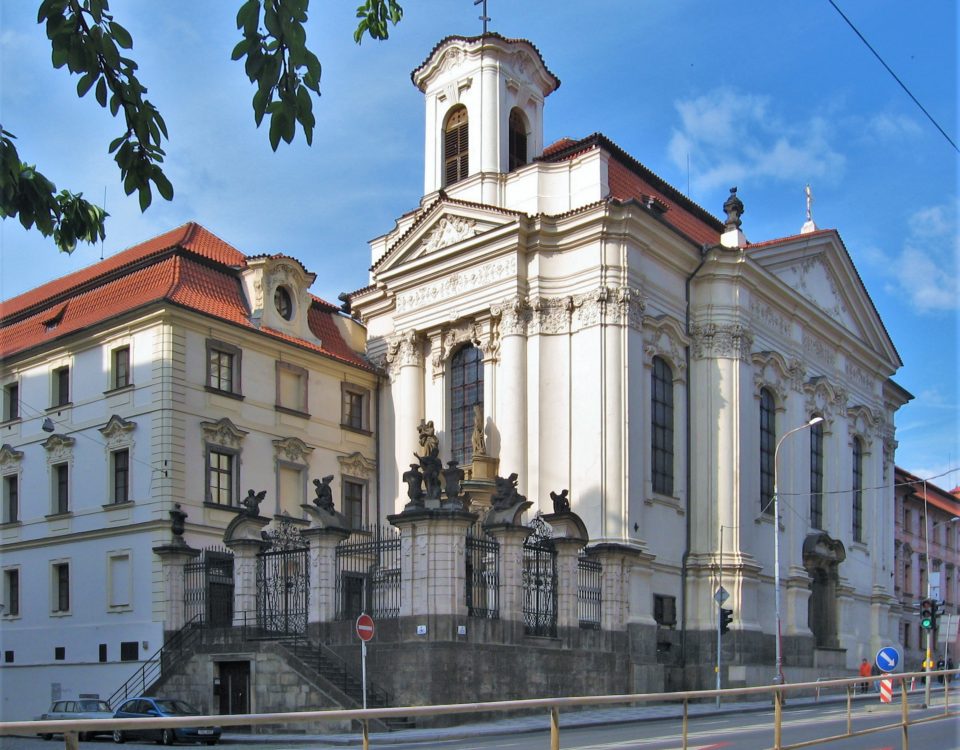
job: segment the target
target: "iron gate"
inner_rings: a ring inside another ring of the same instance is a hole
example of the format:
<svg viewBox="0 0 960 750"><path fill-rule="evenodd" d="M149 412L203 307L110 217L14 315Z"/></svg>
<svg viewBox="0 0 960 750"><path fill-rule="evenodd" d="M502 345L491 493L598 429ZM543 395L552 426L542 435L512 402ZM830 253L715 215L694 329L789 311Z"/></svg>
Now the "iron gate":
<svg viewBox="0 0 960 750"><path fill-rule="evenodd" d="M401 545L399 531L391 526L373 526L367 529L358 529L347 539L340 542L336 549L337 620L354 619L364 611L378 620L398 618L400 611L400 553Z"/></svg>
<svg viewBox="0 0 960 750"><path fill-rule="evenodd" d="M522 576L523 598L523 610L526 634L536 636L557 637L557 570L556 561L557 555L550 527L543 521L538 513L531 523L533 531L523 546L523 569Z"/></svg>
<svg viewBox="0 0 960 750"><path fill-rule="evenodd" d="M203 550L198 559L184 566L184 604L186 621L196 619L210 627L229 627L233 620L234 586L234 562L233 553L224 548L209 548Z"/></svg>
<svg viewBox="0 0 960 750"><path fill-rule="evenodd" d="M300 634L306 632L308 613L309 567L309 547L295 526L287 522L282 522L279 528L264 535L272 545L257 556L257 624L260 631L266 634Z"/></svg>
<svg viewBox="0 0 960 750"><path fill-rule="evenodd" d="M465 553L466 569L466 580L465 593L468 616L495 619L499 619L499 543L485 532L479 521L467 530Z"/></svg>

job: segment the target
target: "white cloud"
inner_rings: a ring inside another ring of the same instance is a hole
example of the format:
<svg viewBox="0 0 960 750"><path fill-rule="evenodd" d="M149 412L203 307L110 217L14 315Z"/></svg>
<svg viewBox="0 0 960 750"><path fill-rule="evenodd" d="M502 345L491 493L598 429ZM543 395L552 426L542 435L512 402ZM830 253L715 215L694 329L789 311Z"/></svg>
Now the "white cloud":
<svg viewBox="0 0 960 750"><path fill-rule="evenodd" d="M866 121L863 127L863 136L869 140L886 141L895 140L903 137L914 136L922 132L922 128L916 120L902 115L896 116L884 113L873 116Z"/></svg>
<svg viewBox="0 0 960 750"><path fill-rule="evenodd" d="M831 146L831 124L824 117L788 118L774 112L769 97L741 93L729 88L722 88L694 99L676 101L675 105L681 121L681 128L675 129L668 145L669 157L679 167L685 170L689 156L694 187L704 192L749 179L758 182L764 179L787 182L802 182L814 177L833 182L840 178L845 166L845 158Z"/></svg>

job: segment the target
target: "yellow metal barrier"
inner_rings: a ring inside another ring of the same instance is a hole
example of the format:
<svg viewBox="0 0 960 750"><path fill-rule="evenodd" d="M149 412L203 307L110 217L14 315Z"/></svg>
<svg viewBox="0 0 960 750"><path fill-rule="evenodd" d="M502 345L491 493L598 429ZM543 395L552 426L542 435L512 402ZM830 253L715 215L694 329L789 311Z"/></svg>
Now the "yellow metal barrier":
<svg viewBox="0 0 960 750"><path fill-rule="evenodd" d="M774 707L774 750L794 750L827 742L902 727L902 750L909 750L909 726L960 715L950 709L950 680L960 674L960 669L931 672L918 672L884 676L847 678L836 680L730 689L638 694L566 697L473 703L364 709L307 711L235 715L217 715L140 719L99 719L79 721L28 721L0 722L0 735L21 735L64 734L65 750L78 750L78 731L189 726L199 725L227 727L354 721L360 722L362 747L367 750L370 745L368 721L398 717L413 717L525 711L542 708L549 711L550 750L559 750L560 709L648 703L682 703L682 748L688 748L688 706L691 701L708 702L718 697L771 696ZM813 695L826 687L846 689L847 729L845 734L788 745L782 745L783 708L785 693L803 692ZM857 684L891 678L899 684L902 705L900 721L887 725L852 731L852 694ZM942 674L945 678L943 713L910 721L907 684L914 678L934 679Z"/></svg>

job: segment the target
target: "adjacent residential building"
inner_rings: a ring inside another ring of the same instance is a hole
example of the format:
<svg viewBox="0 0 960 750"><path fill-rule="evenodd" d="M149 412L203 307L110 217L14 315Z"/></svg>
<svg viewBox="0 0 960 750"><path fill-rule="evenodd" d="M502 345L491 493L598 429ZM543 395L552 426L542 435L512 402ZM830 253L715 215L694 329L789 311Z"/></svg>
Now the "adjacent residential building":
<svg viewBox="0 0 960 750"><path fill-rule="evenodd" d="M899 622L901 643L907 668L920 670L926 653L928 632L921 628L919 603L931 597L941 602L945 615L957 615L960 611L960 582L957 577L960 566L960 486L949 492L928 481L897 467L895 495L896 543L895 587L901 607ZM946 618L941 618L941 628L931 634L931 652L934 662L948 655L956 663L960 657L956 638L948 642Z"/></svg>
<svg viewBox="0 0 960 750"><path fill-rule="evenodd" d="M1 717L27 719L45 710L51 700L90 692L106 697L161 645L175 615L182 617L183 601L169 602L160 556L153 551L171 541L171 511L186 513L182 540L196 551L222 545L224 528L237 516L250 489L265 493L259 513L305 525L303 504L315 496L312 480L330 475L338 504L358 526L377 517L373 398L378 379L363 355L364 331L351 317L307 292L315 277L296 260L282 255L246 256L197 224L191 223L3 303L0 339L3 420L0 424L2 622Z"/></svg>

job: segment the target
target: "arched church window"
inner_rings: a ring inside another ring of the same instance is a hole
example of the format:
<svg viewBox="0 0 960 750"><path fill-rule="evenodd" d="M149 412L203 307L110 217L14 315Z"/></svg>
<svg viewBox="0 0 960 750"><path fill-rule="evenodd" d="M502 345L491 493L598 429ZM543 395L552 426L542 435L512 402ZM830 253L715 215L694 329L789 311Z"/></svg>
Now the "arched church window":
<svg viewBox="0 0 960 750"><path fill-rule="evenodd" d="M463 179L467 176L469 168L468 151L468 120L466 107L458 106L452 110L447 119L444 129L444 185L449 186Z"/></svg>
<svg viewBox="0 0 960 750"><path fill-rule="evenodd" d="M812 426L809 431L810 435L810 454L809 458L810 470L809 492L810 502L810 524L812 528L823 529L823 490L824 468L824 444L823 423L821 422Z"/></svg>
<svg viewBox="0 0 960 750"><path fill-rule="evenodd" d="M527 127L525 117L519 109L515 108L511 112L509 117L508 154L508 170L512 171L527 164Z"/></svg>
<svg viewBox="0 0 960 750"><path fill-rule="evenodd" d="M654 492L666 495L673 495L674 469L674 456L673 452L674 430L673 379L671 368L662 358L656 356L653 360L651 403L652 487Z"/></svg>
<svg viewBox="0 0 960 750"><path fill-rule="evenodd" d="M483 364L480 350L472 345L467 345L457 351L451 359L450 402L451 406L450 423L452 457L463 465L472 462L472 435L474 424L474 406L483 406Z"/></svg>
<svg viewBox="0 0 960 750"><path fill-rule="evenodd" d="M765 513L772 513L772 503L774 490L776 424L775 419L775 401L771 392L767 387L760 390L760 503L761 511Z"/></svg>
<svg viewBox="0 0 960 750"><path fill-rule="evenodd" d="M852 451L852 526L853 542L863 543L863 446L860 437L854 437Z"/></svg>

